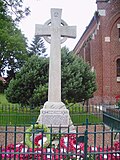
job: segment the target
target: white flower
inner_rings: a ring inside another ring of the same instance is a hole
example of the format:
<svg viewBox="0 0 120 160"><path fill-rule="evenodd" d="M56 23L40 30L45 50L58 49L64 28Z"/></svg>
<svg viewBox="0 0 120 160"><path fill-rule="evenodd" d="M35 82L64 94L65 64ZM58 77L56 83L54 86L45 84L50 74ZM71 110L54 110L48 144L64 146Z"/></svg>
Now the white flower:
<svg viewBox="0 0 120 160"><path fill-rule="evenodd" d="M22 148L21 153L27 152L28 150L28 148Z"/></svg>

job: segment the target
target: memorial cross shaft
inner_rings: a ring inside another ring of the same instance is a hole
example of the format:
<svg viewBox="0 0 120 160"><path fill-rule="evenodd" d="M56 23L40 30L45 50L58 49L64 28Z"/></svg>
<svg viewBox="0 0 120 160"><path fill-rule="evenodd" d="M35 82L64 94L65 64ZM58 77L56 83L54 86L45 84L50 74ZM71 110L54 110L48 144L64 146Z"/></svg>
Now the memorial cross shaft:
<svg viewBox="0 0 120 160"><path fill-rule="evenodd" d="M48 102L61 102L61 43L65 42L67 38L75 38L76 36L76 27L74 26L68 26L65 21L62 20L61 17L62 10L60 9L51 9L51 19L47 21L44 25L36 24L36 26L35 35L39 36L43 36L47 42L51 44L50 49L50 53L49 70L49 76L48 93ZM50 35L50 39L49 37Z"/></svg>

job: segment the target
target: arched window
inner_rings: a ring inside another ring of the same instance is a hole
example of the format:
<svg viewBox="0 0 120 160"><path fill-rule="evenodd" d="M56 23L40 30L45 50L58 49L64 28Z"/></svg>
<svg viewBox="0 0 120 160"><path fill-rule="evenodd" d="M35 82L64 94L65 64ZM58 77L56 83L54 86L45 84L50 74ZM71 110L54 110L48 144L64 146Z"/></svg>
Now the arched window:
<svg viewBox="0 0 120 160"><path fill-rule="evenodd" d="M117 67L117 77L120 77L120 59L117 59L116 63Z"/></svg>

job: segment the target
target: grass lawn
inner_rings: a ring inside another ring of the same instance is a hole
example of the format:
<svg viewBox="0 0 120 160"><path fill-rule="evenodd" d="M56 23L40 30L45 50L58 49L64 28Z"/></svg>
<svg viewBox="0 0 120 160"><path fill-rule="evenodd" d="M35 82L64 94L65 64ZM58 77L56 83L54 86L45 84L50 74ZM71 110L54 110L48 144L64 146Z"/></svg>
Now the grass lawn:
<svg viewBox="0 0 120 160"><path fill-rule="evenodd" d="M3 125L7 125L5 124L11 125L15 125L15 124L19 126L21 125L35 123L39 115L40 111L40 107L34 108L36 109L31 109L28 107L23 108L16 104L9 103L6 98L4 94L0 94L0 126ZM84 123L86 122L86 118L88 119L89 123L93 124L95 123L99 123L103 121L97 116L91 113L88 114L84 109L83 107L77 106L72 106L68 108L69 110L72 121L75 125L79 125Z"/></svg>
<svg viewBox="0 0 120 160"><path fill-rule="evenodd" d="M88 119L89 124L98 124L102 123L102 119L101 118L97 116L92 114L86 114L88 113L84 114L86 113L82 114L79 115L77 114L75 115L71 115L72 122L76 125L81 124L81 125L86 123L86 119Z"/></svg>
<svg viewBox="0 0 120 160"><path fill-rule="evenodd" d="M0 93L0 106L13 106L17 104L15 104L9 103L7 99L6 98L5 94Z"/></svg>
<svg viewBox="0 0 120 160"><path fill-rule="evenodd" d="M79 124L83 124L86 123L86 119L88 119L89 123L92 124L98 124L102 122L102 118L100 117L100 113L98 112L97 114L93 114L91 109L90 113L89 110L87 113L87 108L83 106L80 106L80 104L77 105L76 103L75 105L68 107L71 118L73 123L77 125Z"/></svg>
<svg viewBox="0 0 120 160"><path fill-rule="evenodd" d="M0 107L0 125L17 125L19 126L28 124L35 123L37 119L39 114L39 110L38 109L30 110L30 108L22 108L18 106L10 107L12 106L7 107L8 106L4 107Z"/></svg>
<svg viewBox="0 0 120 160"><path fill-rule="evenodd" d="M10 105L10 104L7 100L4 94L1 93L0 96L0 105Z"/></svg>
<svg viewBox="0 0 120 160"><path fill-rule="evenodd" d="M10 113L5 113L1 115L0 118L0 126L9 125L14 125L12 126L17 125L18 126L29 125L35 123L38 117L39 113L38 113L35 115L34 115L30 113L23 113L25 114L21 113L17 114L13 113L8 114Z"/></svg>
<svg viewBox="0 0 120 160"><path fill-rule="evenodd" d="M35 123L38 117L39 113L39 108L37 108L33 110L31 110L31 109L27 107L23 108L21 107L17 104L13 104L8 102L4 94L0 94L0 125L15 125L15 124L20 126L21 125Z"/></svg>

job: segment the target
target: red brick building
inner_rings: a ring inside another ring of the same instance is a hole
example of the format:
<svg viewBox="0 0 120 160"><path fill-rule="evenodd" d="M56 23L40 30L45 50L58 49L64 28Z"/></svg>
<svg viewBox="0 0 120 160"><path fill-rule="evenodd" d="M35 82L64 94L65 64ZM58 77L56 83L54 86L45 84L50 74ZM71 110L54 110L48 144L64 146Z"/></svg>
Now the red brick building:
<svg viewBox="0 0 120 160"><path fill-rule="evenodd" d="M120 94L120 0L96 0L97 7L97 11L95 12L94 16L80 39L76 45L74 49L74 51L77 55L82 56L85 61L90 63L92 70L93 68L96 72L97 90L94 95L94 98L91 99L91 103L98 104L102 103L107 104L114 104L116 100L115 101L115 96Z"/></svg>

